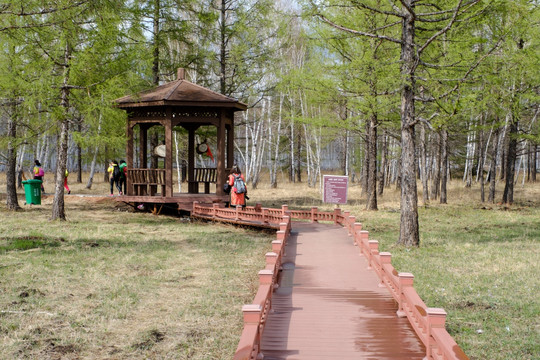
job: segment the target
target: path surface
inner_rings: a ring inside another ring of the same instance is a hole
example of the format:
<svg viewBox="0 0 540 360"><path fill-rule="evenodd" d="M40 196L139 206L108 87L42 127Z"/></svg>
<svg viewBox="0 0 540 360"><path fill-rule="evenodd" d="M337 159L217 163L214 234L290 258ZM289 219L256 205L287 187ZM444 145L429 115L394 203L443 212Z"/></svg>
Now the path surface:
<svg viewBox="0 0 540 360"><path fill-rule="evenodd" d="M377 275L367 268L367 262L348 235L346 229L338 226L325 224L293 222L292 233L287 243L279 287L273 295L272 304L274 312L269 315L262 338L261 349L265 360L302 360L315 359L322 360L371 359L375 360L396 359L423 359L426 351L406 318L396 317L397 306L388 290L378 286L379 282Z"/></svg>

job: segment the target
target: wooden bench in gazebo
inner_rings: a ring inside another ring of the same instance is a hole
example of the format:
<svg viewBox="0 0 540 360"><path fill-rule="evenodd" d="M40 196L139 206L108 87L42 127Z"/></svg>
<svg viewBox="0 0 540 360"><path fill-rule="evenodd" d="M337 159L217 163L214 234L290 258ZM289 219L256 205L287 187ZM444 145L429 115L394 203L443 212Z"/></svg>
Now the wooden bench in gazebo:
<svg viewBox="0 0 540 360"><path fill-rule="evenodd" d="M223 203L229 200L223 190L223 186L234 163L234 112L246 110L247 106L235 99L223 95L190 82L184 79L184 69L178 69L178 79L141 93L120 98L115 100L117 107L127 112L127 143L126 150L127 174L127 193L116 199L127 203L178 204L179 209L190 210L193 202L206 203ZM179 125L188 131L187 158L187 193L173 193L173 158L172 154L173 142L173 129ZM215 157L216 167L195 167L195 131L202 126L215 126L217 131ZM149 168L148 130L155 126L162 126L164 130L164 168ZM200 193L199 184L204 186L204 193ZM138 162L133 156L138 152ZM138 139L136 144L134 138Z"/></svg>

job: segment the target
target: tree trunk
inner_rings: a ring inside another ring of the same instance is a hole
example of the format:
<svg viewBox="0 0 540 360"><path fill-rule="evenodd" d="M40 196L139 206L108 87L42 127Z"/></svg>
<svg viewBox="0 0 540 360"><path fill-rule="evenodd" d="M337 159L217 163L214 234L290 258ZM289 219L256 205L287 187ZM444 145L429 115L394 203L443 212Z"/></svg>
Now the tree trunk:
<svg viewBox="0 0 540 360"><path fill-rule="evenodd" d="M387 138L386 131L383 132L382 141L381 162L379 174L378 193L379 197L383 195L385 183L386 175L387 160L388 154L388 143Z"/></svg>
<svg viewBox="0 0 540 360"><path fill-rule="evenodd" d="M401 72L405 82L402 86L401 105L401 145L402 149L401 164L401 172L402 176L401 183L401 210L400 233L398 243L408 246L418 246L420 242L419 233L416 176L415 122L415 67L417 63L415 41L414 43L415 31L415 17L407 11L403 14L402 27ZM412 0L402 0L412 9L414 9L414 4Z"/></svg>
<svg viewBox="0 0 540 360"><path fill-rule="evenodd" d="M226 24L227 0L221 0L220 17L220 78L220 88L221 94L226 95L226 69L227 61L226 57L227 53L226 34Z"/></svg>
<svg viewBox="0 0 540 360"><path fill-rule="evenodd" d="M276 132L275 137L272 141L274 147L273 151L274 153L273 160L270 164L271 171L270 172L270 184L271 188L277 188L277 174L279 159L279 153L281 132L282 116L282 111L284 98L284 94L280 93L279 107L278 114L278 123Z"/></svg>
<svg viewBox="0 0 540 360"><path fill-rule="evenodd" d="M23 176L25 180L26 178L24 175L24 161L26 149L26 145L24 143L22 147L18 152L18 157L16 165L17 177L17 188L22 190L23 186L22 182L23 180Z"/></svg>
<svg viewBox="0 0 540 360"><path fill-rule="evenodd" d="M448 172L449 167L448 164L448 132L445 128L441 132L441 147L440 145L441 153L441 163L440 168L441 166L440 173L441 177L440 192L440 204L447 204L447 194Z"/></svg>
<svg viewBox="0 0 540 360"><path fill-rule="evenodd" d="M420 158L421 163L420 164L421 168L420 170L423 192L423 202L424 206L428 205L429 201L428 177L427 164L427 159L426 133L425 129L426 125L421 123L420 129L421 129L419 146Z"/></svg>
<svg viewBox="0 0 540 360"><path fill-rule="evenodd" d="M296 178L299 183L303 182L302 181L301 171L301 159L302 143L301 139L306 137L304 136L306 135L302 136L301 133L302 128L298 127L297 129L298 135L297 134L298 139L296 145L296 163L295 167L296 171Z"/></svg>
<svg viewBox="0 0 540 360"><path fill-rule="evenodd" d="M488 202L494 203L495 200L496 184L497 179L496 174L498 154L499 131L500 132L499 128L496 128L493 134L491 159L490 174L489 178L490 180L490 185L488 197Z"/></svg>
<svg viewBox="0 0 540 360"><path fill-rule="evenodd" d="M517 144L517 138L516 138L518 127L517 122L513 116L508 125L509 127L508 139L509 137L508 146L506 164L506 173L505 178L506 178L502 201L503 203L511 205L513 202L513 191L514 185L515 167Z"/></svg>
<svg viewBox="0 0 540 360"><path fill-rule="evenodd" d="M159 41L160 29L159 25L160 23L160 0L154 0L154 7L153 30L154 39L153 50L153 61L152 65L153 83L155 86L159 85L159 71L160 45Z"/></svg>
<svg viewBox="0 0 540 360"><path fill-rule="evenodd" d="M69 43L66 46L64 56L64 68L63 85L61 91L60 106L63 111L61 123L61 129L58 141L58 147L57 164L55 182L55 195L53 201L51 220L66 220L64 206L64 182L67 160L69 125L68 117L69 115L69 99L70 89L68 85L70 77L70 69L69 64L71 53L71 49Z"/></svg>
<svg viewBox="0 0 540 360"><path fill-rule="evenodd" d="M506 175L507 153L508 148L507 145L507 130L509 126L509 115L507 115L505 125L502 130L502 133L499 140L499 146L501 150L500 155L500 160L499 162L501 167L500 176L500 180L504 180Z"/></svg>
<svg viewBox="0 0 540 360"><path fill-rule="evenodd" d="M90 172L88 181L86 187L87 189L91 189L93 181L97 159L99 148L99 146L96 146L94 150L93 158L91 164ZM101 131L102 114L100 112L98 120L98 136L100 135ZM106 170L104 174L107 174ZM103 97L102 95L102 99L103 101Z"/></svg>
<svg viewBox="0 0 540 360"><path fill-rule="evenodd" d="M480 184L480 192L481 202L484 203L485 201L484 177L484 131L480 129L478 136L478 143L479 147L478 156L478 180ZM483 126L483 121L482 124Z"/></svg>
<svg viewBox="0 0 540 360"><path fill-rule="evenodd" d="M435 134L434 143L433 145L435 149L433 157L433 172L431 192L431 199L436 200L440 193L441 164L441 152L442 132L440 131Z"/></svg>
<svg viewBox="0 0 540 360"><path fill-rule="evenodd" d="M78 143L77 146L77 183L82 183L82 151L81 147ZM78 130L80 134L82 131L82 119L78 119Z"/></svg>
<svg viewBox="0 0 540 360"><path fill-rule="evenodd" d="M6 176L6 185L7 205L7 209L13 211L19 210L21 209L18 203L16 188L16 172L17 152L15 144L17 132L16 131L17 124L10 115L7 121L7 128L8 142L7 153Z"/></svg>
<svg viewBox="0 0 540 360"><path fill-rule="evenodd" d="M531 166L532 164L531 173L531 180L533 183L536 182L537 164L537 158L538 146L535 144L533 144L532 147L532 155Z"/></svg>
<svg viewBox="0 0 540 360"><path fill-rule="evenodd" d="M369 167L370 165L369 156L370 138L369 140L370 125L370 121L366 120L365 125L364 149L363 158L363 165L361 173L361 198L365 194L367 194L368 188Z"/></svg>
<svg viewBox="0 0 540 360"><path fill-rule="evenodd" d="M368 162L367 193L367 197L366 210L378 210L377 205L377 114L371 114L369 122L369 133L367 134Z"/></svg>

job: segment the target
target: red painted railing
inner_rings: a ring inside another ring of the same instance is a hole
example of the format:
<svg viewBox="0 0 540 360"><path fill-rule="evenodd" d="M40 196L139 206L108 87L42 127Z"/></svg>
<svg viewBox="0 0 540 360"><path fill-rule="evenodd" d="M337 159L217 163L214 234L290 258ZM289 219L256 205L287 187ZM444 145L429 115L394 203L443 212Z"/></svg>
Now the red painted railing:
<svg viewBox="0 0 540 360"><path fill-rule="evenodd" d="M418 336L426 347L426 360L460 360L469 359L463 351L445 329L446 313L442 308L428 308L419 296L413 286L414 275L407 273L398 273L391 264L391 253L378 251L378 241L369 240L368 232L362 230L362 224L355 222L354 216L345 216L344 223L348 230L350 235L354 237L354 242L368 262L368 268L375 270L382 284L386 286L398 304L397 316L406 317Z"/></svg>
<svg viewBox="0 0 540 360"><path fill-rule="evenodd" d="M411 325L426 348L426 360L462 360L469 359L445 329L446 312L439 308L428 308L420 298L413 286L414 275L407 273L398 273L391 264L391 253L378 251L379 242L375 240L369 240L368 232L362 230L362 224L357 222L355 217L336 208L333 212L319 212L315 206L310 211L290 210L286 204L280 209L266 209L259 206L233 209L222 208L217 205L209 207L194 203L192 215L208 218L218 221L222 220L235 221L249 221L267 225L277 229L276 238L272 243L272 252L266 253L266 267L259 272L259 288L252 304L243 306L244 328L233 360L256 360L259 353L260 341L271 304L273 290L277 285L277 275L279 271L287 240L291 230L291 219L309 220L313 222L322 221L330 221L346 227L355 244L368 263L368 269L374 270L379 277L381 286L386 286L398 304L397 316L407 317Z"/></svg>

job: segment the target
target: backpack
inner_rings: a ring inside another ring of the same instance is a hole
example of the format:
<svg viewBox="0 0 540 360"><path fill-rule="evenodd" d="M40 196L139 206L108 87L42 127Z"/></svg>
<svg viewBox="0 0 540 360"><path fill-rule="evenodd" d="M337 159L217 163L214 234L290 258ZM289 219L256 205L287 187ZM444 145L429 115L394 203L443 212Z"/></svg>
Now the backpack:
<svg viewBox="0 0 540 360"><path fill-rule="evenodd" d="M123 179L127 178L126 177L127 171L127 164L123 163L122 162L119 166L119 177Z"/></svg>
<svg viewBox="0 0 540 360"><path fill-rule="evenodd" d="M120 171L119 166L113 166L113 177L116 181L117 180L120 178Z"/></svg>
<svg viewBox="0 0 540 360"><path fill-rule="evenodd" d="M235 193L239 194L246 193L246 186L244 181L241 177L241 175L233 175L234 177L234 187Z"/></svg>

